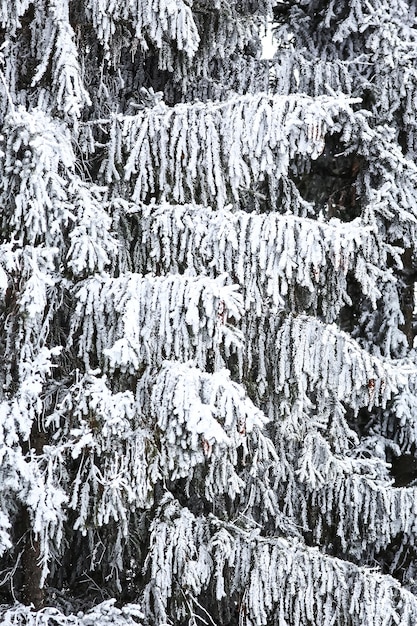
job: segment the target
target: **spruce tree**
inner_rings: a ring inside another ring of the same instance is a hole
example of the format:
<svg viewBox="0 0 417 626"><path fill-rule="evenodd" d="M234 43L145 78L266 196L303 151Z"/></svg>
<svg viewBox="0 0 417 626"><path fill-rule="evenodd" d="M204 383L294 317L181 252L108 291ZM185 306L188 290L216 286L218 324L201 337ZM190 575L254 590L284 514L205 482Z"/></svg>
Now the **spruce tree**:
<svg viewBox="0 0 417 626"><path fill-rule="evenodd" d="M1 349L0 388L0 623L76 626L126 625L303 626L416 626L417 492L417 374L413 326L417 228L417 38L415 2L409 0L29 0L0 0L0 234ZM274 59L262 59L262 36L272 23L276 49Z"/></svg>

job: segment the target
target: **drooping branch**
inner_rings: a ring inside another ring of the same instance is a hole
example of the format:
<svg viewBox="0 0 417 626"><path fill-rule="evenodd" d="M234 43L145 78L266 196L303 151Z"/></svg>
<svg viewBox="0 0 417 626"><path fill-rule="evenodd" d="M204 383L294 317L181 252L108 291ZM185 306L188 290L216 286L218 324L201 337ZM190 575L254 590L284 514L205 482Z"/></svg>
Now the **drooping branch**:
<svg viewBox="0 0 417 626"><path fill-rule="evenodd" d="M146 567L151 577L146 593L153 601L153 618L162 621L174 613L177 619L184 618L190 606L197 607L199 599L204 606L204 596L209 584L214 589L217 606L211 601L210 608L212 616L225 599L235 598L237 615L257 626L265 626L273 620L277 622L291 611L300 625L315 624L325 626L336 616L345 621L348 614L351 624L361 623L384 624L388 614L391 619L412 626L417 616L417 605L415 597L404 589L392 578L342 560L324 555L316 548L308 548L300 541L275 537L263 537L256 526L250 526L245 519L227 523L196 517L175 500L167 493L151 526L151 541Z"/></svg>
<svg viewBox="0 0 417 626"><path fill-rule="evenodd" d="M366 118L360 113L354 113L352 106L357 100L338 97L272 96L260 94L233 98L225 103L214 104L208 109L202 104L186 105L182 104L169 108L162 104L139 112L134 116L115 116L108 120L99 120L97 124L107 123L107 136L101 170L101 175L107 184L117 184L123 176L134 202L139 203L153 197L159 202L168 201L176 203L193 202L213 205L222 208L233 199L238 199L242 191L255 187L259 181L266 181L272 190L276 190L280 180L288 176L290 165L297 155L316 158L323 152L327 132L336 132L343 126L346 140L366 125ZM92 127L88 125L83 127L80 137L80 144L87 146Z"/></svg>
<svg viewBox="0 0 417 626"><path fill-rule="evenodd" d="M242 298L236 285L227 285L225 274L215 279L174 275L158 278L136 274L127 274L119 278L113 278L103 275L81 281L78 286L70 340L78 346L78 353L88 369L93 362L100 364L110 371L136 372L147 365L160 365L166 359L174 358L184 362L192 359L204 369L211 358L216 369L224 362L223 355L240 345L241 337L238 330L227 324L227 319L238 320L242 312Z"/></svg>
<svg viewBox="0 0 417 626"><path fill-rule="evenodd" d="M131 225L129 234L133 251L131 261L135 271L174 272L189 270L216 275L226 272L241 285L247 310L252 309L260 315L266 302L273 308L315 311L329 321L334 321L344 303L351 303L347 291L347 275L349 271L356 278L363 292L375 306L380 294L377 287L377 279L384 275L382 269L387 254L373 227L364 226L359 219L346 225L334 219L330 223L271 212L259 215L228 209L212 211L208 208L189 205L175 206L165 204L161 206L145 206L139 211L133 206L128 208L123 220ZM332 305L328 305L331 293Z"/></svg>

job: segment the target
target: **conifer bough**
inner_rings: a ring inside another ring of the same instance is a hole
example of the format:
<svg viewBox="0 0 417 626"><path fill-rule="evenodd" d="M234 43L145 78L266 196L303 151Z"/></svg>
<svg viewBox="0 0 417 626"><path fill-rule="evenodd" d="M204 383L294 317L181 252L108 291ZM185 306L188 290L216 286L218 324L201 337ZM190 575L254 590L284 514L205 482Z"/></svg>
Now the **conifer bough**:
<svg viewBox="0 0 417 626"><path fill-rule="evenodd" d="M5 625L114 626L269 626L414 626L417 622L416 474L417 410L414 281L417 271L416 10L412 0L296 0L213 0L0 0L0 354L0 622ZM271 26L276 45L274 59L263 59L262 38Z"/></svg>

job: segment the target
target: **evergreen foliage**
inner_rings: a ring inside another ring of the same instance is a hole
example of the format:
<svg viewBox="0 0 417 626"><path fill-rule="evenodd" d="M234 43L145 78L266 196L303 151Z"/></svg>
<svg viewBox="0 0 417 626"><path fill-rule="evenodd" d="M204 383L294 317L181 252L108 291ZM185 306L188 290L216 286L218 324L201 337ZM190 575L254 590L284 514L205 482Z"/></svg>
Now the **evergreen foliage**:
<svg viewBox="0 0 417 626"><path fill-rule="evenodd" d="M417 361L414 348L414 285L417 274L417 34L415 2L409 0L17 0L0 0L0 322L0 620L3 625L116 626L140 625L287 626L414 626L417 622ZM277 47L273 59L262 59L262 37L271 22Z"/></svg>

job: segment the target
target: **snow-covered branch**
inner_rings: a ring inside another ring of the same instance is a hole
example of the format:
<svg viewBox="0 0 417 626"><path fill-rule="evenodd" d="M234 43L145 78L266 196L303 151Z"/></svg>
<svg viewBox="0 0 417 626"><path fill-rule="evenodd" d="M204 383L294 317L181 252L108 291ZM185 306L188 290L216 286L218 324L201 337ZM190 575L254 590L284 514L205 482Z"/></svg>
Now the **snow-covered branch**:
<svg viewBox="0 0 417 626"><path fill-rule="evenodd" d="M115 53L112 49L116 43L119 27L124 23L129 23L133 31L132 47L140 45L144 50L148 50L150 42L159 49L163 47L167 39L173 42L178 50L183 51L190 57L194 56L199 44L200 39L192 11L187 1L181 0L128 0L122 3L115 3L111 0L86 0L88 14L91 18L94 29L109 58Z"/></svg>
<svg viewBox="0 0 417 626"><path fill-rule="evenodd" d="M343 305L351 302L347 290L346 276L350 271L374 305L379 296L377 280L382 273L380 268L386 256L384 245L380 240L375 229L363 225L359 219L345 225L335 218L330 223L271 212L262 215L226 209L216 211L191 205L175 206L165 204L161 206L149 206L126 217L136 226L131 232L134 270L142 272L151 271L177 272L186 269L198 273L219 274L225 272L242 285L246 308L254 308L259 316L265 301L273 308L285 308L318 311L332 322Z"/></svg>
<svg viewBox="0 0 417 626"><path fill-rule="evenodd" d="M386 624L388 617L392 622L412 626L417 618L417 603L414 596L401 588L395 580L372 569L356 566L346 561L324 555L316 548L308 548L296 540L261 536L257 527L238 523L226 523L195 516L167 494L151 527L151 544L146 564L151 580L145 593L147 604L154 607L153 618L163 622L173 611L178 620L185 617L189 606L194 606L193 601L203 596L209 585L214 585L217 601L234 598L238 615L248 624L264 626L269 623L283 621L290 611L300 626L311 624L326 626L335 618L342 620L350 614L352 624Z"/></svg>
<svg viewBox="0 0 417 626"><path fill-rule="evenodd" d="M18 623L25 624L25 626L49 626L53 624L57 626L94 626L100 624L103 626L137 626L143 624L145 616L139 605L133 604L127 604L121 608L116 607L116 600L114 599L106 600L89 610L83 611L78 611L77 614L67 614L67 606L63 605L62 610L51 607L47 607L39 611L34 610L33 607L17 603L12 608L5 605L0 605L0 616L3 626L13 626Z"/></svg>
<svg viewBox="0 0 417 626"><path fill-rule="evenodd" d="M241 338L238 330L226 323L228 319L238 320L242 312L242 298L236 285L227 285L225 274L215 279L175 275L164 277L143 276L138 274L127 274L119 278L113 278L103 275L87 279L79 284L76 296L77 303L73 314L71 337L78 346L78 353L88 369L92 355L110 370L137 371L145 365L161 365L165 359L177 359L183 362L192 359L204 369L210 354L216 368L223 363L222 353L240 345Z"/></svg>
<svg viewBox="0 0 417 626"><path fill-rule="evenodd" d="M135 116L114 116L108 123L106 151L101 170L107 183L117 183L121 178L119 171L123 166L123 179L130 185L132 200L138 203L155 196L157 201L190 202L215 205L222 209L230 200L239 198L241 189L247 190L260 181L267 180L274 189L281 178L288 175L291 162L297 154L315 159L324 151L326 133L339 131L343 122L345 140L366 123L364 114L353 112L352 105L359 100L334 97L309 98L303 95L283 97L260 94L233 98L224 103L215 103L209 108L201 104L180 104L171 108L161 105L141 111Z"/></svg>
<svg viewBox="0 0 417 626"><path fill-rule="evenodd" d="M240 365L249 369L256 363L257 371L257 381L262 396L262 390L267 388L282 401L286 398L286 402L281 405L281 411L285 413L284 404L288 402L303 403L308 396L321 408L328 404L330 399L344 402L356 412L362 407L385 406L388 399L406 383L408 375L414 372L414 367L400 367L395 363L372 356L353 339L334 325L326 325L314 318L303 315L269 315L261 321L243 320L243 333L248 339L246 346L245 362ZM274 399L271 405L271 410L276 411Z"/></svg>

